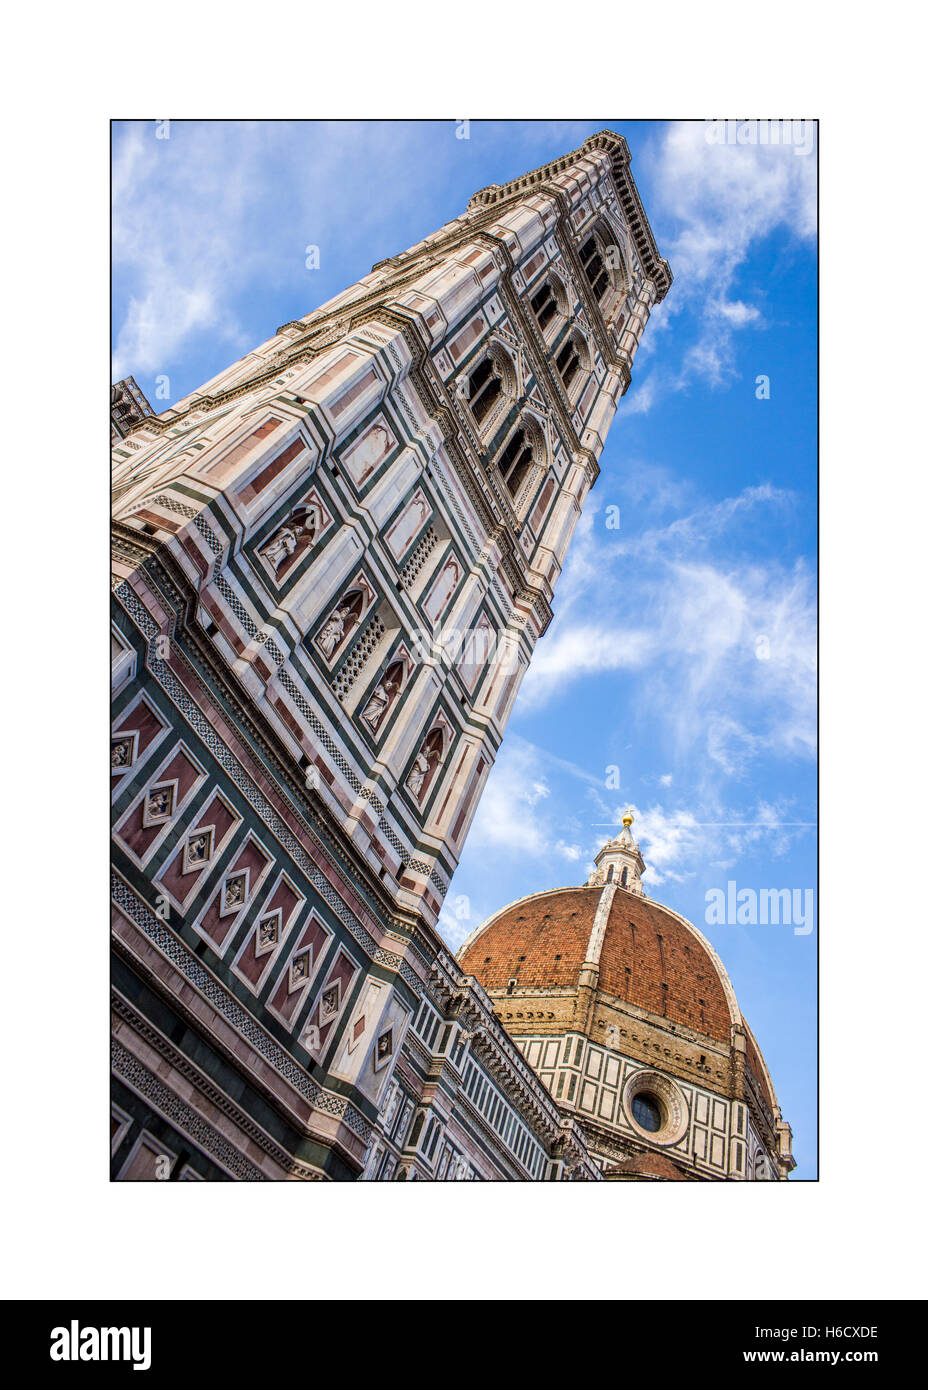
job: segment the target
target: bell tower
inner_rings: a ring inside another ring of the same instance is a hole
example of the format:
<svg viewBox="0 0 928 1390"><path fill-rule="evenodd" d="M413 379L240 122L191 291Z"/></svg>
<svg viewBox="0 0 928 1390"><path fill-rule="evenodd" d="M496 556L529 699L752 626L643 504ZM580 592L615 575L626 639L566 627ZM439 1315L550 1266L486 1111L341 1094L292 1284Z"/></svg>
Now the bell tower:
<svg viewBox="0 0 928 1390"><path fill-rule="evenodd" d="M473 1050L456 982L438 990L439 912L535 646L551 619L556 583L651 310L671 285L635 186L625 139L607 130L536 171L476 193L462 215L275 335L159 416L129 412L113 451L113 677L114 943L118 961L118 1103L128 1144L140 1124L174 1152L188 1152L190 1075L201 1070L176 1042L163 1042L177 1076L151 1067L148 1007L203 1057L227 1093L245 1098L195 1166L198 1175L248 1176L256 1163L250 1129L259 1102L275 1117L258 1165L266 1174L339 1177L429 1170L442 1134L455 1130L455 1101L437 1096L423 1047L407 1041L424 1022L463 1067ZM383 1132L382 1114L400 1093L392 1118L417 1111L415 1155ZM149 1114L156 1094L164 1099L157 1126ZM371 1160L373 1135L383 1137L379 1162ZM539 1172L548 1159L525 1143ZM499 1057L513 1049L500 1028Z"/></svg>

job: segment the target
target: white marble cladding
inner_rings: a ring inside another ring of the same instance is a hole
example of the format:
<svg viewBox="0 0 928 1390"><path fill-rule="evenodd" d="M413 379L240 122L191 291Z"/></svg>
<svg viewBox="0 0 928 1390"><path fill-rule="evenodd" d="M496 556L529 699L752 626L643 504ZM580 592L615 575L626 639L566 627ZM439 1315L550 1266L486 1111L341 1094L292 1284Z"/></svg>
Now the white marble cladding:
<svg viewBox="0 0 928 1390"><path fill-rule="evenodd" d="M633 1145L664 1153L684 1169L690 1168L701 1176L735 1180L771 1179L778 1169L775 1160L767 1153L752 1124L746 1104L626 1056L615 1050L595 1044L578 1034L559 1036L518 1037L517 1044L528 1062L562 1108L574 1110L583 1124L584 1120ZM682 1119L677 1137L671 1131L671 1142L664 1142L660 1135L645 1135L631 1116L629 1092L633 1076L652 1073L661 1078L669 1093L676 1093ZM593 1128L587 1130L591 1148L597 1153L596 1132ZM616 1161L603 1149L598 1151L605 1162Z"/></svg>

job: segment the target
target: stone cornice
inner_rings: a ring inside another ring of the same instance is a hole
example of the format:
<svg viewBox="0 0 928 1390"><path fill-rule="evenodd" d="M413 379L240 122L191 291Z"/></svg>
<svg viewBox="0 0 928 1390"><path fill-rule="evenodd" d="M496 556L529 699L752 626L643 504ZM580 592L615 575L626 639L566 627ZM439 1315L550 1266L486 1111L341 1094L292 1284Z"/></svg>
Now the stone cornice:
<svg viewBox="0 0 928 1390"><path fill-rule="evenodd" d="M113 988L111 992L111 1006L115 1018L123 1022L167 1062L173 1073L177 1073L196 1088L206 1100L224 1113L248 1139L261 1148L285 1174L301 1180L326 1180L325 1172L297 1159L244 1111L214 1082L198 1068L143 1016L136 1011L125 997ZM119 1041L125 1043L125 1036L120 1036Z"/></svg>
<svg viewBox="0 0 928 1390"><path fill-rule="evenodd" d="M547 181L565 172L584 155L600 152L609 155L614 180L626 221L645 272L655 283L658 303L664 297L672 282L673 276L669 264L660 254L633 177L630 171L631 156L625 138L607 129L589 137L579 149L503 185L492 185L475 193L468 204L468 214L481 212L488 208L498 210L499 206L537 191L550 192L543 187Z"/></svg>
<svg viewBox="0 0 928 1390"><path fill-rule="evenodd" d="M432 968L433 985L448 1001L453 1003L472 1036L472 1050L479 1053L484 1064L497 1079L506 1078L504 1088L515 1103L529 1109L538 1125L547 1136L548 1145L553 1144L560 1124L558 1107L538 1076L528 1064L494 1012L489 998L474 977L466 975L447 952L440 952Z"/></svg>

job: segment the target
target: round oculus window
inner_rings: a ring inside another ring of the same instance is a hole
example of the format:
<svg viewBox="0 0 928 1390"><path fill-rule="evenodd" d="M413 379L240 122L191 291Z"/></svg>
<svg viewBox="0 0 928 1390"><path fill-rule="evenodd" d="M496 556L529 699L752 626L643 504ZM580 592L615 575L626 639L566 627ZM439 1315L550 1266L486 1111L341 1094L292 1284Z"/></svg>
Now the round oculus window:
<svg viewBox="0 0 928 1390"><path fill-rule="evenodd" d="M662 1128L664 1121L663 1110L658 1100L650 1093L642 1091L634 1095L632 1102L632 1113L635 1120L642 1129L655 1134Z"/></svg>
<svg viewBox="0 0 928 1390"><path fill-rule="evenodd" d="M650 1069L641 1069L630 1074L624 1089L623 1102L628 1121L635 1132L661 1146L671 1146L679 1142L686 1132L689 1122L689 1114L684 1095L678 1086L669 1077Z"/></svg>

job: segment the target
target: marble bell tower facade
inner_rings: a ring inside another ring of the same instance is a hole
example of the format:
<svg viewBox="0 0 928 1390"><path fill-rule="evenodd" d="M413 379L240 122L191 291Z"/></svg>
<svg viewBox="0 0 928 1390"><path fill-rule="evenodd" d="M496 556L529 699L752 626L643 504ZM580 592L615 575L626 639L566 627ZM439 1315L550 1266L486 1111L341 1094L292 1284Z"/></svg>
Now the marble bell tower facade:
<svg viewBox="0 0 928 1390"><path fill-rule="evenodd" d="M606 130L575 151L513 182L479 191L461 216L269 340L160 416L138 410L113 440L113 1177L121 1180L458 1179L598 1177L578 1123L563 1115L502 1028L482 987L458 966L437 933L439 911L535 645L550 621L556 582L652 307L671 285L632 179L625 140Z"/></svg>

